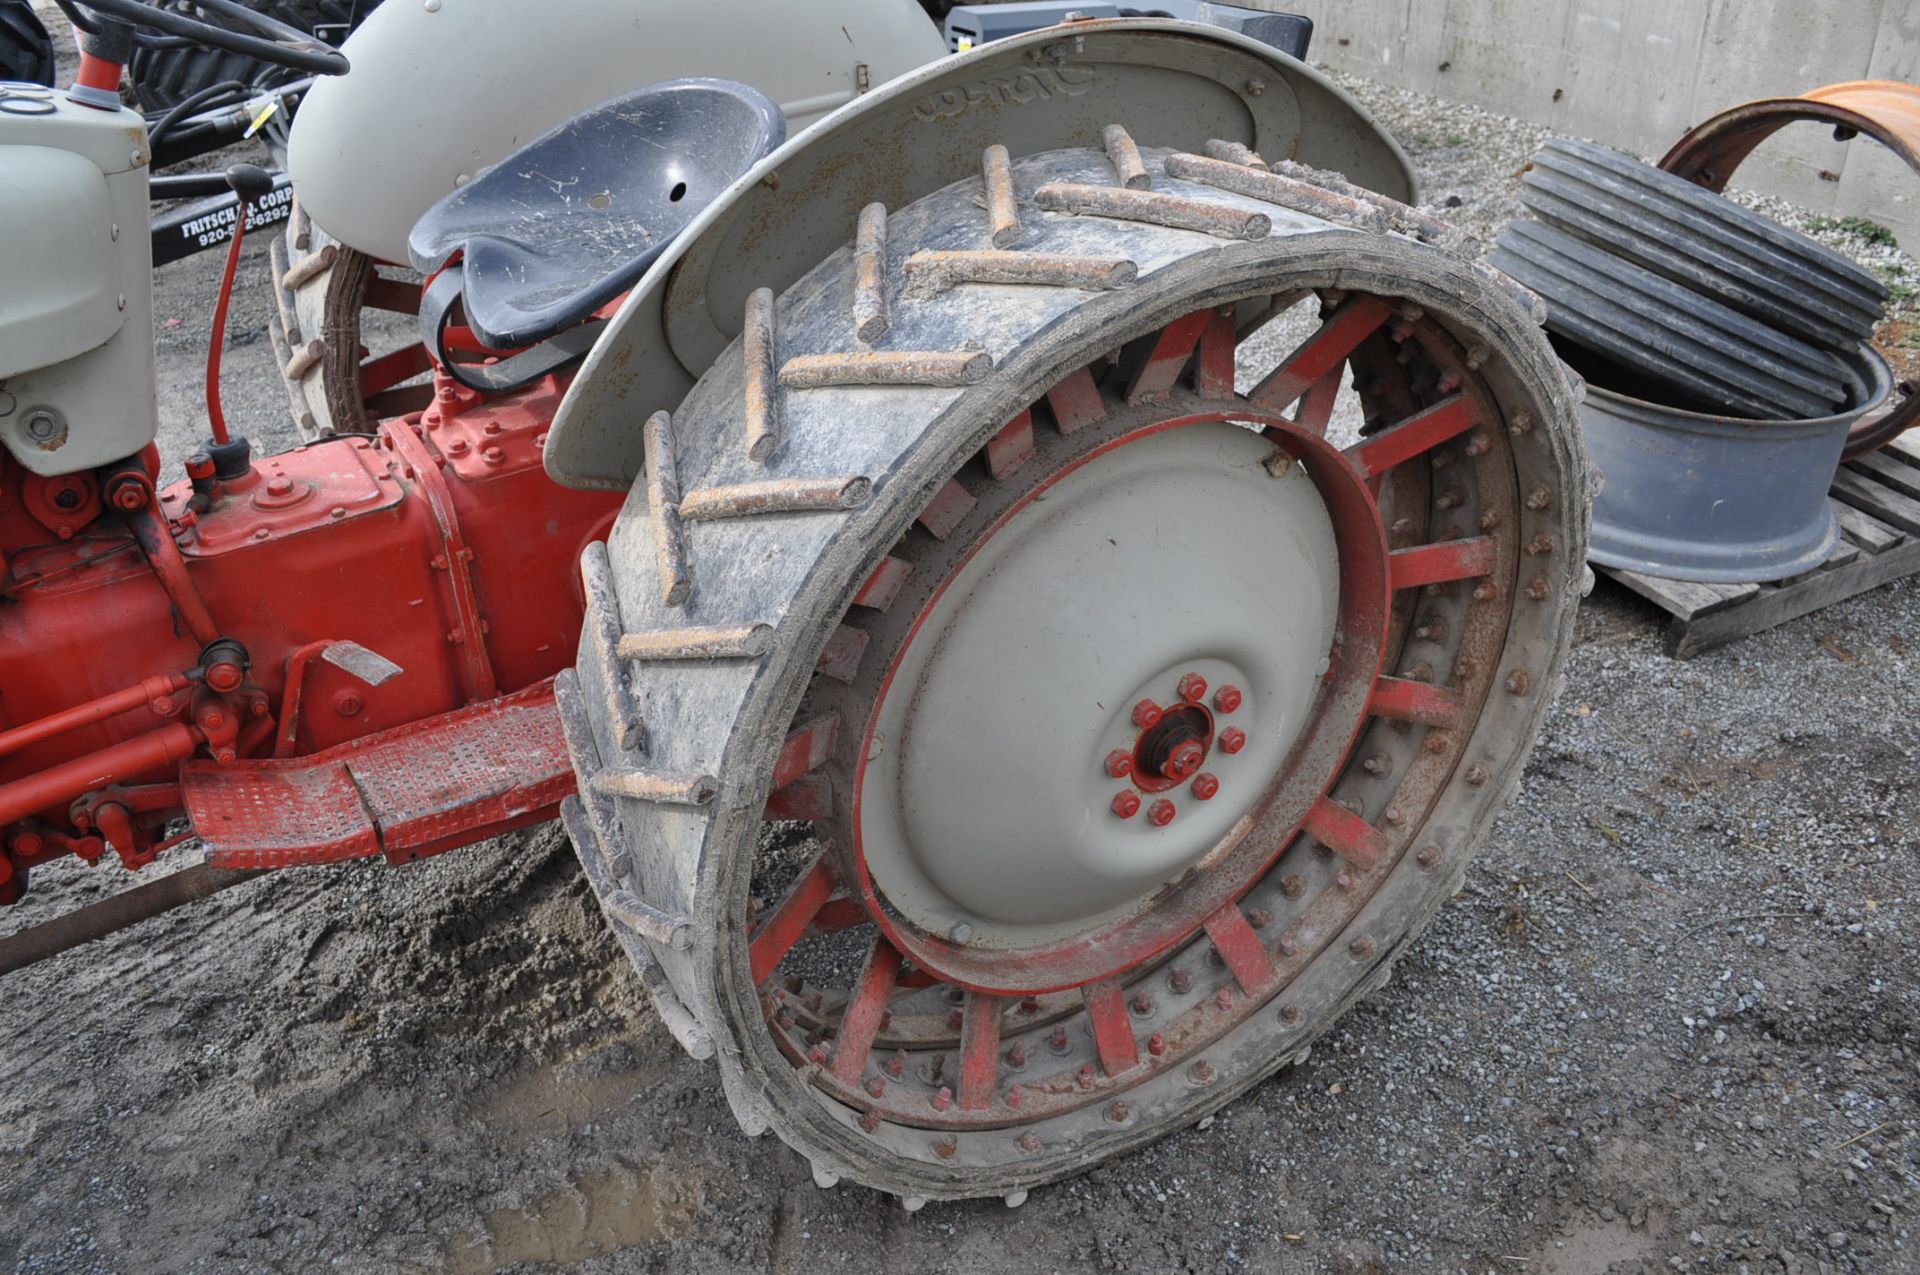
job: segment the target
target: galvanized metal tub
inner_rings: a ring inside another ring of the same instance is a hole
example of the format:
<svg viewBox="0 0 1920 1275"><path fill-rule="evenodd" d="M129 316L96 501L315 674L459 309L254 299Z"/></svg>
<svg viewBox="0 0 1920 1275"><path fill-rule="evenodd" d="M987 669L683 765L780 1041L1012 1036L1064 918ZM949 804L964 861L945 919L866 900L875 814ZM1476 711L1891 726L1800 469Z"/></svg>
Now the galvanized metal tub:
<svg viewBox="0 0 1920 1275"><path fill-rule="evenodd" d="M1789 577L1816 567L1831 551L1839 533L1827 494L1850 428L1863 414L1881 410L1892 393L1892 375L1881 355L1865 344L1844 360L1853 389L1848 408L1838 415L1806 420L1759 421L1706 414L1636 398L1620 391L1628 383L1599 368L1584 368L1589 385L1582 413L1587 450L1606 480L1595 502L1589 557L1593 562L1669 578L1714 583L1758 582Z"/></svg>

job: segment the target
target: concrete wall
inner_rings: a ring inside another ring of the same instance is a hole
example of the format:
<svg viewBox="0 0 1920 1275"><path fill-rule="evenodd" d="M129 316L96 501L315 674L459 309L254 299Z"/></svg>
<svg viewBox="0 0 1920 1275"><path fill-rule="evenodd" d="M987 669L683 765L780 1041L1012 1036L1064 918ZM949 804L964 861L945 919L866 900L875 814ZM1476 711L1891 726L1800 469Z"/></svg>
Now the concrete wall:
<svg viewBox="0 0 1920 1275"><path fill-rule="evenodd" d="M1454 100L1469 102L1656 159L1692 125L1730 106L1759 97L1791 96L1825 84L1856 79L1920 80L1920 0L1238 0L1255 7L1307 14L1317 23L1311 56L1326 65ZM1872 141L1841 145L1824 129L1804 123L1778 133L1737 171L1735 185L1784 196L1819 213L1866 215L1896 229L1908 249L1920 248L1920 178Z"/></svg>

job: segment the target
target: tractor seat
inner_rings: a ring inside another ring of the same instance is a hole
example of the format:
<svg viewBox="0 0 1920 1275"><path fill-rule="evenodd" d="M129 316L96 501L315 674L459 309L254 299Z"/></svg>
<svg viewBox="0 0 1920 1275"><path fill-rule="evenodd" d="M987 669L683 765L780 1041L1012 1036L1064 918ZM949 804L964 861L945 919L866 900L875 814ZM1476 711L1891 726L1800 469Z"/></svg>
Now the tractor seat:
<svg viewBox="0 0 1920 1275"><path fill-rule="evenodd" d="M513 153L476 179L440 200L414 225L408 244L413 266L430 275L441 271L425 298L420 317L429 347L462 381L478 374L477 388L505 388L503 366L488 369L469 363L456 369L443 344L450 311L457 300L476 339L488 348L506 350L540 345L583 323L598 309L633 286L652 262L713 198L785 140L785 120L777 104L747 85L718 79L689 78L655 84L592 108ZM578 349L561 353L574 358L592 343L573 340ZM444 268L459 253L458 270Z"/></svg>

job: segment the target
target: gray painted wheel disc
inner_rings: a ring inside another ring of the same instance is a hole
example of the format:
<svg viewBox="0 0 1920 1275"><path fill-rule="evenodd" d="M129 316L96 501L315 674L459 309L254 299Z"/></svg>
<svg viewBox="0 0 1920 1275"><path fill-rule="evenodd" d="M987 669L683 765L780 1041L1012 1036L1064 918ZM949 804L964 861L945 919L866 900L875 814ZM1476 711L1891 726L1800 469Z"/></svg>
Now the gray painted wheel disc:
<svg viewBox="0 0 1920 1275"><path fill-rule="evenodd" d="M1211 422L1157 433L1094 457L1018 509L971 557L922 618L891 671L870 739L859 804L861 845L878 887L909 920L935 934L967 925L974 945L1017 947L1054 942L1140 908L1159 887L1206 856L1261 797L1301 732L1334 634L1338 607L1338 556L1332 522L1313 483L1297 472L1279 483L1261 466L1272 445L1243 427ZM1243 690L1246 699L1226 720L1250 738L1235 756L1210 747L1204 766L1219 782L1218 795L1199 801L1184 782L1164 791L1179 815L1163 828L1144 814L1116 819L1110 803L1128 784L1105 773L1101 761L1116 749L1131 753L1140 730L1130 716L1137 702L1177 703L1180 678L1188 673Z"/></svg>

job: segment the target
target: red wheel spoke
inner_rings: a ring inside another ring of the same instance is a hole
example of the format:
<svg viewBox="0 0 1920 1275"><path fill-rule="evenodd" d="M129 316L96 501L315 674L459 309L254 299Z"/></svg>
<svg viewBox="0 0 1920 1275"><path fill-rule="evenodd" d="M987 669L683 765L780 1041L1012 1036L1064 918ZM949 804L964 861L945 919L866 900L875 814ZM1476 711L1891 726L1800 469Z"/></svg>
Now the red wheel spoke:
<svg viewBox="0 0 1920 1275"><path fill-rule="evenodd" d="M1312 807L1303 825L1304 832L1362 870L1373 868L1389 849L1384 834L1359 816L1322 796Z"/></svg>
<svg viewBox="0 0 1920 1275"><path fill-rule="evenodd" d="M1439 727L1454 727L1460 724L1465 703L1459 692L1420 681L1382 676L1373 687L1369 707L1372 716Z"/></svg>
<svg viewBox="0 0 1920 1275"><path fill-rule="evenodd" d="M1082 992L1092 1025L1096 1048L1103 1068L1109 1076L1119 1076L1138 1064L1138 1049L1127 1007L1124 988L1117 979L1106 979L1087 985Z"/></svg>
<svg viewBox="0 0 1920 1275"><path fill-rule="evenodd" d="M1444 542L1394 551L1390 560L1392 584L1396 590L1486 576L1495 568L1496 549L1492 538L1482 536L1461 540Z"/></svg>
<svg viewBox="0 0 1920 1275"><path fill-rule="evenodd" d="M1324 438L1336 405L1343 380L1344 365L1334 368L1309 388L1294 419L1300 429Z"/></svg>
<svg viewBox="0 0 1920 1275"><path fill-rule="evenodd" d="M1300 347L1261 382L1249 397L1256 406L1275 412L1288 408L1316 382L1343 364L1358 346L1381 327L1393 313L1392 304L1372 295L1352 298L1337 309Z"/></svg>
<svg viewBox="0 0 1920 1275"><path fill-rule="evenodd" d="M433 365L423 345L411 345L361 364L361 393L369 398L429 370Z"/></svg>
<svg viewBox="0 0 1920 1275"><path fill-rule="evenodd" d="M1464 394L1455 394L1357 444L1350 453L1366 473L1376 476L1453 438L1479 423L1476 404Z"/></svg>
<svg viewBox="0 0 1920 1275"><path fill-rule="evenodd" d="M1083 367L1070 374L1048 393L1047 402L1061 434L1066 435L1103 419L1105 415L1104 403L1089 369Z"/></svg>
<svg viewBox="0 0 1920 1275"><path fill-rule="evenodd" d="M1030 408L1016 415L987 446L987 458L990 474L998 481L1012 474L1034 457L1036 451L1031 412Z"/></svg>
<svg viewBox="0 0 1920 1275"><path fill-rule="evenodd" d="M993 1105L997 1088L1003 998L979 992L970 992L966 1000L962 1025L961 1048L961 1075L959 1105L964 1110L981 1110Z"/></svg>
<svg viewBox="0 0 1920 1275"><path fill-rule="evenodd" d="M843 683L851 683L856 675L859 664L869 642L869 636L866 631L842 624L828 640L816 665L816 671Z"/></svg>
<svg viewBox="0 0 1920 1275"><path fill-rule="evenodd" d="M1228 968L1245 991L1253 993L1264 987L1272 978L1274 970L1269 953L1237 903L1231 901L1209 916L1205 923L1205 929Z"/></svg>
<svg viewBox="0 0 1920 1275"><path fill-rule="evenodd" d="M900 972L901 960L899 952L883 939L878 939L870 951L855 991L842 1017L831 1068L833 1075L851 1087L860 1082L872 1044L881 1027Z"/></svg>
<svg viewBox="0 0 1920 1275"><path fill-rule="evenodd" d="M768 819L802 821L817 821L831 819L833 815L833 795L830 782L822 775L808 773L770 794L762 817Z"/></svg>
<svg viewBox="0 0 1920 1275"><path fill-rule="evenodd" d="M922 511L917 519L918 523L937 539L945 540L978 502L957 480L948 480Z"/></svg>
<svg viewBox="0 0 1920 1275"><path fill-rule="evenodd" d="M821 765L832 753L837 737L839 718L837 714L827 714L790 733L777 758L773 774L772 786L776 791L785 787Z"/></svg>
<svg viewBox="0 0 1920 1275"><path fill-rule="evenodd" d="M1195 372L1195 390L1206 398L1230 398L1234 396L1235 372L1237 306L1227 305L1215 309L1200 340L1198 359Z"/></svg>
<svg viewBox="0 0 1920 1275"><path fill-rule="evenodd" d="M904 559L890 556L882 560L853 598L853 604L884 612L895 599L913 570L912 565Z"/></svg>
<svg viewBox="0 0 1920 1275"><path fill-rule="evenodd" d="M828 900L834 889L834 877L826 858L823 854L793 885L777 907L752 937L749 947L750 971L755 986L764 984Z"/></svg>
<svg viewBox="0 0 1920 1275"><path fill-rule="evenodd" d="M1176 320L1161 331L1151 351L1128 387L1124 401L1131 405L1167 397L1180 374L1185 368L1213 317L1213 310L1194 311Z"/></svg>
<svg viewBox="0 0 1920 1275"><path fill-rule="evenodd" d="M810 928L814 933L830 933L849 929L869 922L871 918L859 900L843 897L834 897L824 904L814 918Z"/></svg>
<svg viewBox="0 0 1920 1275"><path fill-rule="evenodd" d="M422 290L420 285L374 275L367 281L363 297L363 304L370 308L407 315L417 315L420 309Z"/></svg>

